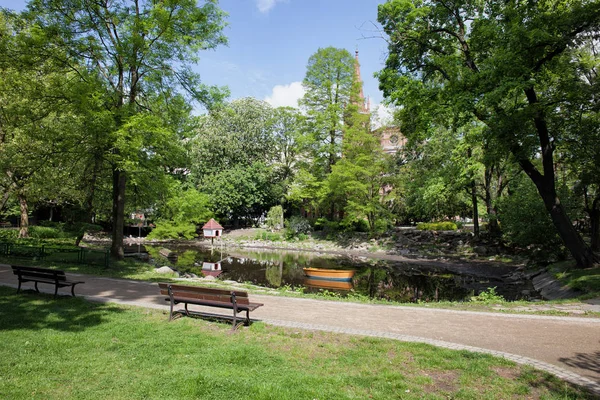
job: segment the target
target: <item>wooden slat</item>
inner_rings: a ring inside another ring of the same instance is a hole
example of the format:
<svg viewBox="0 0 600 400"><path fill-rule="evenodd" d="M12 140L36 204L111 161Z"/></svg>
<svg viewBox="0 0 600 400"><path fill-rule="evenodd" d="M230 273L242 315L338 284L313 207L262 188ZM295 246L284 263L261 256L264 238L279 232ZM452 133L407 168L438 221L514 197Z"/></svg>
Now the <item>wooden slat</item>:
<svg viewBox="0 0 600 400"><path fill-rule="evenodd" d="M249 304L248 292L239 291L231 291L220 289L200 287L198 286L176 285L170 285L174 297L181 298L187 298L201 301L231 303L231 296L232 292L235 293L237 305L245 305ZM169 294L168 290L169 284L165 283L159 283L162 295L168 296Z"/></svg>

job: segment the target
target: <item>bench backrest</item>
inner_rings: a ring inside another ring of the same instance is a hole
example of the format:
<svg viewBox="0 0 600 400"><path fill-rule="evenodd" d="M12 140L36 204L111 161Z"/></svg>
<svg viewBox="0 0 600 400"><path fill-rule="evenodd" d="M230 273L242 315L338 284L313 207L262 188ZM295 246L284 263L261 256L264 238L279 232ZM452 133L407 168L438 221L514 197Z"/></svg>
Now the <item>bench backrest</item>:
<svg viewBox="0 0 600 400"><path fill-rule="evenodd" d="M249 304L248 292L227 290L211 288L163 283L159 283L160 290L162 295L169 296L168 288L170 284L174 297L187 298L226 303L232 303L232 294L235 294L237 304Z"/></svg>
<svg viewBox="0 0 600 400"><path fill-rule="evenodd" d="M18 266L12 266L14 274L24 278L43 279L51 280L66 281L66 276L64 271L59 270L55 270L43 268L34 267Z"/></svg>

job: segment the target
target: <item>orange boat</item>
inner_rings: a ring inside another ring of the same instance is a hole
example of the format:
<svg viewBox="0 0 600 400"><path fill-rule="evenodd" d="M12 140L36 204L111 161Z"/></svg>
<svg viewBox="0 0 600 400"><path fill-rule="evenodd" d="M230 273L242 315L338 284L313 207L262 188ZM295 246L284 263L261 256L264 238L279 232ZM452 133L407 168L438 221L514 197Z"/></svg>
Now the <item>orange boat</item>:
<svg viewBox="0 0 600 400"><path fill-rule="evenodd" d="M303 268L304 274L310 278L315 279L335 281L350 281L353 277L355 273L355 270L345 270L331 269L309 268Z"/></svg>
<svg viewBox="0 0 600 400"><path fill-rule="evenodd" d="M342 290L350 290L354 287L352 281L342 281L322 279L313 279L307 277L304 282L304 285L310 287L321 289Z"/></svg>

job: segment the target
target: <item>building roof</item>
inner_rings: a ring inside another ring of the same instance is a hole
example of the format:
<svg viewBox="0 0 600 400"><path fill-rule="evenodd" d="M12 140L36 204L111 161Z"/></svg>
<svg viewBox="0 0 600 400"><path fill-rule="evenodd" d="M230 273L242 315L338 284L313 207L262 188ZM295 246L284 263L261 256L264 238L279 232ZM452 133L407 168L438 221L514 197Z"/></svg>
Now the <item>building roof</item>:
<svg viewBox="0 0 600 400"><path fill-rule="evenodd" d="M215 230L219 229L222 230L223 228L221 225L212 218L203 226L202 230L206 229Z"/></svg>

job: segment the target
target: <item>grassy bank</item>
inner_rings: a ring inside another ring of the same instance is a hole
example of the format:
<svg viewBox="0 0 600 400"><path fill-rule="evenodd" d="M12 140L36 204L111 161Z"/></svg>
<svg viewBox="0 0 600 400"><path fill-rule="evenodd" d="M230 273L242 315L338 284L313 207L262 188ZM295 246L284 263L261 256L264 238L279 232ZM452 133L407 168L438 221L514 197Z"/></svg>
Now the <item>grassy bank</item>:
<svg viewBox="0 0 600 400"><path fill-rule="evenodd" d="M58 298L28 293L15 296L14 289L0 288L0 377L0 397L14 399L121 399L160 398L181 399L193 398L212 399L388 399L392 398L413 399L489 399L510 398L579 399L592 398L545 373L485 355L439 349L426 345L325 333L299 332L255 324L232 335L228 333L229 325L190 318L181 318L169 324L163 312L87 302L77 298Z"/></svg>

